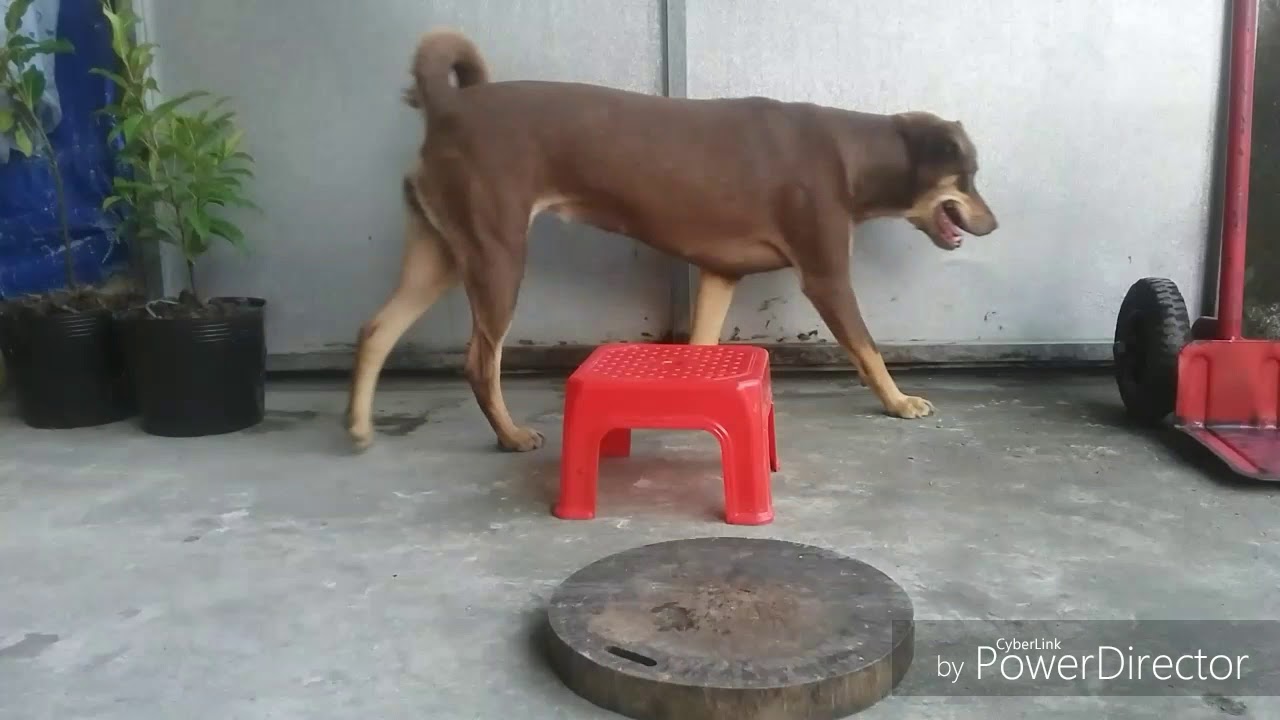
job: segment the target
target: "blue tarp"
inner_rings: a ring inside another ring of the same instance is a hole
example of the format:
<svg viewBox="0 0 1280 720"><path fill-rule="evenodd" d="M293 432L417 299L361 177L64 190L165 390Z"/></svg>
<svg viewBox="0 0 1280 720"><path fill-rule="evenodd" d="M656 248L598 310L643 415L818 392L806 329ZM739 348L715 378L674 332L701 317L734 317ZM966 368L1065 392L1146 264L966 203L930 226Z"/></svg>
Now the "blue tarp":
<svg viewBox="0 0 1280 720"><path fill-rule="evenodd" d="M56 75L62 118L50 137L64 178L77 281L91 284L117 272L128 263L127 247L116 241L113 222L101 209L102 200L110 193L113 163L107 135L111 126L96 112L112 100L112 83L89 72L94 67L115 67L115 59L110 44L110 28L101 13L100 0L61 0L57 34L73 44L76 52L57 56ZM0 298L65 287L63 248L52 177L43 158L25 159L15 153L8 163L0 163Z"/></svg>

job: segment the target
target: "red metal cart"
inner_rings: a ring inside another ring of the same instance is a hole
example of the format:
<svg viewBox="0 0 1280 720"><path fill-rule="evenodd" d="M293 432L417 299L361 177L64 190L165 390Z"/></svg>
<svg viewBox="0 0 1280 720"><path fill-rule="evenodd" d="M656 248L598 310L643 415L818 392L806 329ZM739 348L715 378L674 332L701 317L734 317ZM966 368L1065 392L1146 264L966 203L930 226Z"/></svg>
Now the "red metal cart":
<svg viewBox="0 0 1280 720"><path fill-rule="evenodd" d="M1222 233L1216 317L1202 317L1192 326L1181 293L1171 280L1147 277L1134 284L1125 296L1117 321L1114 349L1116 376L1123 403L1131 416L1144 422L1159 423L1172 413L1174 426L1203 444L1240 474L1257 479L1280 480L1280 342L1242 338L1242 326L1258 5L1258 0L1235 0L1232 5L1231 58L1225 205Z"/></svg>

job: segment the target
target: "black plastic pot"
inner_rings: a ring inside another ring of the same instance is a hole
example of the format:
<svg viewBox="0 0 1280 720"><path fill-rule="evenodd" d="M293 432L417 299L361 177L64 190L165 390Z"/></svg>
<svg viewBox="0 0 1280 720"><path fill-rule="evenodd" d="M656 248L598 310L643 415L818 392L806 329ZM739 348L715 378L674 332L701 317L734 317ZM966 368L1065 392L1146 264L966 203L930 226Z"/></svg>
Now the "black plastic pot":
<svg viewBox="0 0 1280 720"><path fill-rule="evenodd" d="M143 431L149 434L168 437L198 437L236 432L258 424L264 418L265 368L266 351L264 325L265 300L257 298L219 298L224 302L235 302L240 308L224 319L154 318L144 315L122 320Z"/></svg>
<svg viewBox="0 0 1280 720"><path fill-rule="evenodd" d="M3 353L9 384L15 393L20 417L29 426L42 429L67 429L98 426L126 419L135 412L130 378L111 314L106 310L74 314L43 315L21 306L0 311L0 349Z"/></svg>

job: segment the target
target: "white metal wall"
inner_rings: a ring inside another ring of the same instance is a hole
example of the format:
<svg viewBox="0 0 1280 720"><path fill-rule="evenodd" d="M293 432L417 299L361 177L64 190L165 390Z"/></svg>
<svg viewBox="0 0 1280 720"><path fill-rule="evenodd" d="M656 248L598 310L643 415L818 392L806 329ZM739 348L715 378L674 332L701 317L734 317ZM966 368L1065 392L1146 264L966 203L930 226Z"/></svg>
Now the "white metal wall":
<svg viewBox="0 0 1280 720"><path fill-rule="evenodd" d="M344 366L360 324L380 306L396 280L402 238L401 179L421 142L422 120L399 100L414 45L422 32L440 24L459 28L477 41L497 78L559 79L601 83L654 94L663 92L660 0L380 0L364 3L345 0L152 0L149 9L153 40L162 45L158 63L162 88L169 95L195 87L232 96L258 164L257 198L266 213L245 218L255 255L244 259L224 251L202 266L201 282L211 292L267 296L270 353L294 357L286 366ZM660 337L670 326L672 263L632 241L544 217L533 228L528 273L509 340L513 344L591 343L609 339ZM399 364L435 363L430 354L461 350L470 334L470 313L460 288L447 295L406 337Z"/></svg>
<svg viewBox="0 0 1280 720"><path fill-rule="evenodd" d="M398 99L411 49L420 32L440 24L457 26L478 40L497 78L575 79L660 94L666 69L673 73L671 89L696 97L762 95L876 111L927 109L965 122L981 153L980 186L1003 223L998 233L946 254L900 221L877 221L859 233L853 277L874 335L907 359L1016 357L1036 347L1042 358L1106 355L1118 302L1131 281L1150 274L1173 277L1197 304L1209 226L1225 3L1218 0L751 0L377 0L150 0L153 39L162 44L161 77L167 93L198 87L233 96L259 164L258 197L267 213L246 223L257 250L248 260L221 251L201 270L204 286L217 292L262 294L270 299L269 342L278 367L343 367L358 325L381 303L396 277L401 229L399 179L419 140L420 122ZM509 343L542 346L660 337L670 330L680 268L630 240L544 218L535 225L529 270ZM746 280L732 309L725 336L762 343L821 343L830 337L786 271ZM453 291L409 334L400 365L432 365L453 360L469 334L470 315L460 291ZM664 31L673 31L678 46L664 49Z"/></svg>
<svg viewBox="0 0 1280 720"><path fill-rule="evenodd" d="M999 232L946 254L901 220L871 222L856 240L854 282L874 336L887 344L978 345L1060 345L1061 354L1081 352L1066 345L1092 345L1089 354L1108 353L1116 314L1128 285L1147 274L1174 278L1193 305L1199 301L1211 202L1225 3L1217 0L804 0L688 0L688 88L692 97L763 95L874 111L929 110L963 122L980 150L979 186L1001 221ZM830 339L830 334L799 292L792 273L782 272L744 282L726 324L742 338L766 342Z"/></svg>

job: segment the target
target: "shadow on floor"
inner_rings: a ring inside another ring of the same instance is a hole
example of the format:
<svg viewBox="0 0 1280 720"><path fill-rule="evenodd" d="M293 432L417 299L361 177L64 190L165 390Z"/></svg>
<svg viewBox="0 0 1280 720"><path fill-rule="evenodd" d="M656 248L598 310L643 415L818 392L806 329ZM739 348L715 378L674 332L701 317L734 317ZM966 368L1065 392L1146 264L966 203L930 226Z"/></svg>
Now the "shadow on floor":
<svg viewBox="0 0 1280 720"><path fill-rule="evenodd" d="M707 453L685 451L667 452L660 456L650 444L637 442L630 458L602 459L597 484L597 518L651 515L668 519L702 522L722 520L723 512L723 485L719 455L715 452ZM534 506L551 508L559 495L560 477L560 459L558 453L549 453L542 456L528 466L528 478L533 481L515 484L526 496L517 499Z"/></svg>
<svg viewBox="0 0 1280 720"><path fill-rule="evenodd" d="M1169 459L1197 472L1210 481L1222 487L1237 491L1267 493L1280 492L1280 484L1256 480L1239 475L1205 446L1170 425L1155 427L1144 426L1131 420L1120 403L1107 403L1090 399L1084 399L1063 407L1082 412L1088 421L1120 430L1126 433L1143 437L1154 446L1162 448Z"/></svg>

